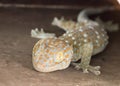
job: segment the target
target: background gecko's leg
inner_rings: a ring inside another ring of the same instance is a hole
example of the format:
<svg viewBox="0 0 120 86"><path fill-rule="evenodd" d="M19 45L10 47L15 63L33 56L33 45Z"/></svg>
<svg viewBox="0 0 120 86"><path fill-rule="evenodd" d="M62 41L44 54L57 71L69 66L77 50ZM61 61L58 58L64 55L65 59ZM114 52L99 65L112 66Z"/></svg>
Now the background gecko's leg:
<svg viewBox="0 0 120 86"><path fill-rule="evenodd" d="M79 70L80 69L82 69L84 73L88 73L88 71L89 71L95 74L95 75L99 75L100 73L99 68L100 70L100 66L94 66L96 67L90 66L90 62L93 51L93 44L91 43L87 43L85 44L82 46L81 46L79 50L80 50L80 53L82 57L81 58L81 63L74 63L72 64L76 67L75 68ZM79 54L79 56L80 56L80 55Z"/></svg>
<svg viewBox="0 0 120 86"><path fill-rule="evenodd" d="M67 31L65 27L64 26L64 18L63 17L60 19L59 19L56 17L55 16L51 24L55 26L57 26L66 31Z"/></svg>
<svg viewBox="0 0 120 86"><path fill-rule="evenodd" d="M59 19L56 17L55 17L52 22L52 25L57 26L62 29L66 31L70 31L76 29L76 22L75 22L71 20L66 20L62 17L63 18Z"/></svg>
<svg viewBox="0 0 120 86"><path fill-rule="evenodd" d="M48 33L44 32L44 31L41 27L41 31L38 30L38 28L34 29L32 29L31 32L31 37L37 38L40 39L51 38L55 38L57 36L53 33Z"/></svg>

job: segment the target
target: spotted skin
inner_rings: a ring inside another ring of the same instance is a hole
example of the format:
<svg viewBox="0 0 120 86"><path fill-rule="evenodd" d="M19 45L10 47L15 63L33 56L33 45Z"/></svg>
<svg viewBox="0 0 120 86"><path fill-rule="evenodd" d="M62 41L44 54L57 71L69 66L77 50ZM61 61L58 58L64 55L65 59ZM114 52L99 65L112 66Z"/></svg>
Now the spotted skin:
<svg viewBox="0 0 120 86"><path fill-rule="evenodd" d="M82 27L78 29L72 31L68 31L70 32L64 34L64 35L59 38L66 41L65 42L69 44L70 45L74 45L72 46L76 49L80 47L84 44L87 43L92 42L94 50L93 52L93 56L94 55L98 53L96 51L101 49L101 47L105 47L108 43L108 38L107 34L104 29L99 27L100 26L94 26L93 28L87 27ZM94 28L96 29L93 29Z"/></svg>
<svg viewBox="0 0 120 86"><path fill-rule="evenodd" d="M65 33L61 36L58 38L64 41L69 45L73 46L73 55L72 62L71 62L75 67L77 69L82 69L84 73L88 73L89 71L95 73L93 74L99 75L100 73L99 68L100 70L100 66L96 66L94 67L90 65L90 61L92 56L101 52L102 52L108 43L108 39L107 32L106 32L104 27L99 25L99 23L92 21L88 20L87 22L87 20L79 22L75 22L77 23L71 21L63 20L62 21L56 18L57 22L56 23L55 19L53 20L54 24L52 25L55 25L61 28L67 32ZM79 60L81 59L81 62L79 63L74 63ZM68 24L72 24L71 26Z"/></svg>
<svg viewBox="0 0 120 86"><path fill-rule="evenodd" d="M49 72L53 71L60 70L67 68L70 64L71 63L77 70L82 69L84 73L88 73L91 72L95 74L95 75L99 75L100 73L99 68L100 70L100 66L92 66L90 65L91 57L103 51L107 45L108 43L108 38L107 33L105 30L105 29L109 30L110 29L107 27L115 27L111 29L110 30L114 30L116 27L116 25L112 24L107 24L103 22L99 21L93 21L88 18L86 14L92 13L92 11L95 12L100 12L103 10L99 9L101 10L91 9L93 10L86 9L88 10L84 10L78 15L77 22L70 20L69 21L64 19L65 18L57 19L59 18L55 17L52 23L52 25L58 26L67 32L62 35L62 36L49 39L50 38L42 39L37 43L36 44L33 49L33 64L36 70L44 72ZM79 60L82 60L78 63L75 62ZM44 46L46 44L47 43L48 47ZM52 42L46 42L50 40ZM59 46L57 45L63 45L61 46L57 47ZM56 60L51 60L54 58ZM48 46L51 46L50 49ZM42 44L42 40L44 41ZM54 46L54 48L51 47ZM42 46L43 48L43 49L41 48ZM44 35L45 37L45 32ZM57 52L59 53L54 53ZM37 35L39 35L38 33ZM40 54L41 53L43 54Z"/></svg>
<svg viewBox="0 0 120 86"><path fill-rule="evenodd" d="M50 38L42 39L36 43L36 44L33 49L33 65L35 69L41 72L50 72L58 70L61 70L67 68L70 64L70 63L75 66L76 69L82 69L84 73L88 73L89 71L95 73L93 74L99 75L100 73L99 68L100 70L100 66L96 66L94 67L90 65L90 61L93 54L94 55L98 53L102 52L108 43L108 37L106 32L105 29L95 22L96 23L92 22L92 23L88 21L87 24L85 20L85 22L79 22L77 23L65 20L63 23L63 20L53 24L57 26L62 28L67 31L61 36L57 38ZM81 59L81 62L79 63L74 63L79 60ZM70 27L69 24L72 23L72 24ZM62 59L60 58L61 56L62 58ZM72 27L74 26L75 28ZM57 25L58 24L60 25ZM66 48L67 47L69 48ZM57 61L59 62L56 62Z"/></svg>
<svg viewBox="0 0 120 86"><path fill-rule="evenodd" d="M61 70L66 68L70 65L71 59L73 54L72 47L68 45L63 41L59 39L53 38L50 38L46 39L42 39L38 41L35 45L33 49L33 65L36 70L42 72L50 72L58 70Z"/></svg>

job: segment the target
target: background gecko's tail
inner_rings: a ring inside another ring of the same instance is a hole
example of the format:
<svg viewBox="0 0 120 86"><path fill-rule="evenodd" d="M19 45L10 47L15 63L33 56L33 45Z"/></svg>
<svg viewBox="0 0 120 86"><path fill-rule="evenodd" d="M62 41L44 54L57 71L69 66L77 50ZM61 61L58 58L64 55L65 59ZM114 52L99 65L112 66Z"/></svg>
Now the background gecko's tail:
<svg viewBox="0 0 120 86"><path fill-rule="evenodd" d="M115 8L113 7L103 7L99 8L88 8L84 9L78 14L77 21L80 22L84 20L90 20L88 16L94 14L96 14L101 13L105 11L112 10Z"/></svg>
<svg viewBox="0 0 120 86"><path fill-rule="evenodd" d="M118 31L119 29L119 24L115 23L111 22L113 21L109 21L105 22L103 21L98 17L94 20L99 23L100 26L104 27L107 31L112 32Z"/></svg>
<svg viewBox="0 0 120 86"><path fill-rule="evenodd" d="M77 21L80 22L87 20L88 22L88 20L92 21L93 20L89 19L88 15L89 17L89 15L101 13L109 10L114 10L114 7L103 7L101 8L88 8L83 10L78 14ZM100 19L101 18L96 18L95 21L99 23L99 25L103 26L106 30L111 32L116 31L120 30L119 29L119 25L117 24L113 24L113 22L111 21L105 22Z"/></svg>

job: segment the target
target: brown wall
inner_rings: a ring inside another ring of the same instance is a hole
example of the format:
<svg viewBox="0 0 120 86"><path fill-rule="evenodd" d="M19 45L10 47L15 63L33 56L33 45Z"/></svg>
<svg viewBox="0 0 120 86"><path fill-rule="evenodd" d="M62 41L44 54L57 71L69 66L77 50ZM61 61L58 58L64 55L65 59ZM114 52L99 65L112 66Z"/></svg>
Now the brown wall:
<svg viewBox="0 0 120 86"><path fill-rule="evenodd" d="M81 6L79 7L86 6L113 6L113 5L117 7L120 7L117 2L117 0L0 0L0 3L10 3L15 4L13 3L26 4L32 4L47 5L64 5L77 6Z"/></svg>
<svg viewBox="0 0 120 86"><path fill-rule="evenodd" d="M49 5L47 4L55 5L53 4L58 5L85 5L83 4L89 5L93 5L93 4L97 6L98 5L110 5L114 4L110 2L114 0L0 0L0 2L5 3L18 3L31 4L38 4Z"/></svg>

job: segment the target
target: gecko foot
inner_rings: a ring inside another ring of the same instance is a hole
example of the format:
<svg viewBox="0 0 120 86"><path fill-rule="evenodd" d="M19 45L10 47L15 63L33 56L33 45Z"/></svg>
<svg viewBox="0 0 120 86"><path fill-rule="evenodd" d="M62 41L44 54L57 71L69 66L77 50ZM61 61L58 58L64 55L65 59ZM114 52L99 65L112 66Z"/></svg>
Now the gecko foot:
<svg viewBox="0 0 120 86"><path fill-rule="evenodd" d="M96 75L100 75L101 72L99 71L100 67L101 66L89 66L91 65L85 66L80 63L72 63L72 65L76 67L74 68L78 70L81 69L83 70L83 73L89 73L89 71L95 74Z"/></svg>

